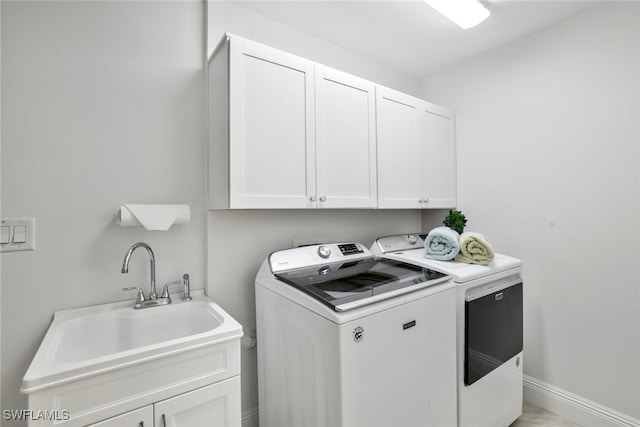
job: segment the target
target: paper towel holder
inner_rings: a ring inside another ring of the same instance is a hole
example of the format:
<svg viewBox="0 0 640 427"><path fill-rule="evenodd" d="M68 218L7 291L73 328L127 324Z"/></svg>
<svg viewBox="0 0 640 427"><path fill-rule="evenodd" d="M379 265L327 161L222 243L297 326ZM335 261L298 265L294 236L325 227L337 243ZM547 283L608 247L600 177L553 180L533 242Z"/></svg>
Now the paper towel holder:
<svg viewBox="0 0 640 427"><path fill-rule="evenodd" d="M190 205L184 204L123 204L115 215L116 223L123 227L136 226L142 226L148 230L157 231L166 231L173 225L190 223L191 215Z"/></svg>

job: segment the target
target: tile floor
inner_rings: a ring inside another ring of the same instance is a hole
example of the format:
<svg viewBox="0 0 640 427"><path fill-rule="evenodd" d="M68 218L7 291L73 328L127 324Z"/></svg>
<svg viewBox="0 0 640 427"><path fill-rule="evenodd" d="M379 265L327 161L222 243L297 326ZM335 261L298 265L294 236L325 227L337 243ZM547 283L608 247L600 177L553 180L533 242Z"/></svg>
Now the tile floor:
<svg viewBox="0 0 640 427"><path fill-rule="evenodd" d="M524 402L523 405L523 414L509 427L579 427L578 425L566 420L551 412L528 403Z"/></svg>

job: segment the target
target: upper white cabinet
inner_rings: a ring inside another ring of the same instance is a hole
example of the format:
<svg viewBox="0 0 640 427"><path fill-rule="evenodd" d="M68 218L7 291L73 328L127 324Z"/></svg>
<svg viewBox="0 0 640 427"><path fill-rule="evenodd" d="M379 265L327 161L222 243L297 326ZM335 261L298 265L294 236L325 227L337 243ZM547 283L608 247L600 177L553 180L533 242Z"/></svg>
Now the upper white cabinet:
<svg viewBox="0 0 640 427"><path fill-rule="evenodd" d="M213 209L236 208L349 208L376 207L375 107L374 84L321 66L302 58L235 36L228 36L220 44L209 63L209 207Z"/></svg>
<svg viewBox="0 0 640 427"><path fill-rule="evenodd" d="M445 109L377 85L371 82L237 36L227 35L220 43L209 61L209 165L208 188L210 209L304 208L432 208L455 207L455 154L453 114Z"/></svg>
<svg viewBox="0 0 640 427"><path fill-rule="evenodd" d="M337 208L377 208L376 144L375 131L375 84L326 67L317 65L315 69L316 75L316 167L318 207Z"/></svg>
<svg viewBox="0 0 640 427"><path fill-rule="evenodd" d="M210 106L209 153L209 187L210 208L302 208L311 207L310 197L315 190L314 71L312 63L292 55L241 38L231 37L221 44L210 62L209 73Z"/></svg>
<svg viewBox="0 0 640 427"><path fill-rule="evenodd" d="M456 206L456 170L455 147L455 128L453 112L447 109L390 89L378 86L376 99L377 105L378 196L378 208L451 208Z"/></svg>

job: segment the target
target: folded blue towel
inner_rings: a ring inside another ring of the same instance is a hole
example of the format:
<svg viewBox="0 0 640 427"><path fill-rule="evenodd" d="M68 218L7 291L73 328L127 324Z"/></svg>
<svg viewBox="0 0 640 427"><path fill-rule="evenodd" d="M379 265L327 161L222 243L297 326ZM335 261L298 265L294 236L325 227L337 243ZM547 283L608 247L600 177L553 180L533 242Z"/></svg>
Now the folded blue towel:
<svg viewBox="0 0 640 427"><path fill-rule="evenodd" d="M431 230L428 234L425 240L425 257L427 258L444 261L453 259L460 252L459 238L459 234L454 230L448 227L438 227Z"/></svg>

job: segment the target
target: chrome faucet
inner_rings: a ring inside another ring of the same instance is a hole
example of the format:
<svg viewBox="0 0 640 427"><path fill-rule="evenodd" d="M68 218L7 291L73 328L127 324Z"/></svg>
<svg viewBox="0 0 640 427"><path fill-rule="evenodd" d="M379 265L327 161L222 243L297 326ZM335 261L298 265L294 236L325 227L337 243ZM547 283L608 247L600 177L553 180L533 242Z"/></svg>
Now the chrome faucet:
<svg viewBox="0 0 640 427"><path fill-rule="evenodd" d="M155 257L153 252L147 243L139 242L132 245L127 252L124 259L121 272L124 274L128 273L129 262L131 257L133 253L137 248L142 247L146 249L150 259L150 293L147 299L153 301L157 299L156 285L155 272Z"/></svg>
<svg viewBox="0 0 640 427"><path fill-rule="evenodd" d="M150 294L146 299L141 288L135 286L122 288L126 291L137 291L137 297L134 305L134 309L144 308L169 304L172 302L169 291L170 286L176 284L183 284L183 295L182 300L187 301L191 300L190 292L189 275L184 273L182 281L178 280L165 284L162 293L159 298L156 291L155 264L155 257L153 251L146 243L138 242L131 246L127 252L124 259L121 272L124 274L128 273L128 269L131 256L137 248L142 247L146 249L149 256L151 276L150 281Z"/></svg>

